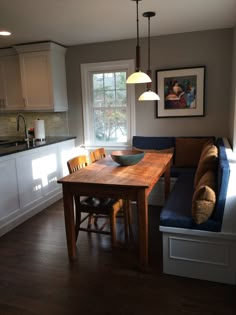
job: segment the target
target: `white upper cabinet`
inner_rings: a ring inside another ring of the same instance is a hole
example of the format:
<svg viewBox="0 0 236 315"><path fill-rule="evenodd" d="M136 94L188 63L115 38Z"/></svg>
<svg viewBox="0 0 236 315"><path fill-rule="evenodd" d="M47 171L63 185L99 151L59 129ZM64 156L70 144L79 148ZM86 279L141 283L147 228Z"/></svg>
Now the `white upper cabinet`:
<svg viewBox="0 0 236 315"><path fill-rule="evenodd" d="M19 52L21 78L25 110L34 111L66 111L68 108L65 65L65 56L66 48L51 42L37 44L21 45L13 47Z"/></svg>
<svg viewBox="0 0 236 315"><path fill-rule="evenodd" d="M20 72L19 57L13 49L4 49L0 51L0 110L3 111L23 109L24 105L21 86L21 77Z"/></svg>

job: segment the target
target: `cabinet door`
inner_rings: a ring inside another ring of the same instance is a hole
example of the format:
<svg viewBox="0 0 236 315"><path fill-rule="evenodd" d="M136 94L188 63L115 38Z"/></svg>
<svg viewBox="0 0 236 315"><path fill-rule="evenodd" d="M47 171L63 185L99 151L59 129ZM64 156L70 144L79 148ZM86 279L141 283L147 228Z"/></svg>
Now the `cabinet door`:
<svg viewBox="0 0 236 315"><path fill-rule="evenodd" d="M20 208L18 196L18 189L16 171L15 159L11 159L13 160L2 161L2 163L0 160L0 175L1 173L0 182L0 226L9 221L13 218L13 216Z"/></svg>
<svg viewBox="0 0 236 315"><path fill-rule="evenodd" d="M59 176L61 178L69 174L67 163L68 160L80 154L87 154L84 152L79 152L79 149L75 149L75 140L73 139L67 141L59 143L58 146L58 160L60 173Z"/></svg>
<svg viewBox="0 0 236 315"><path fill-rule="evenodd" d="M12 110L23 109L24 107L21 85L20 72L19 57L17 56L10 56L4 58L4 67L5 89L6 94L5 105L5 109L8 110Z"/></svg>
<svg viewBox="0 0 236 315"><path fill-rule="evenodd" d="M37 149L36 153L28 154L24 156L17 158L17 171L19 186L20 203L21 207L26 210L38 204L42 198L54 193L55 191L60 189L62 187L56 182L59 178L59 167L57 153L57 146L52 146L45 149Z"/></svg>
<svg viewBox="0 0 236 315"><path fill-rule="evenodd" d="M6 96L5 89L4 71L4 68L3 63L0 58L0 110L4 109L4 101Z"/></svg>
<svg viewBox="0 0 236 315"><path fill-rule="evenodd" d="M21 79L22 81L23 95L25 102L25 109L35 110L39 110L48 109L48 110L53 109L52 88L51 74L50 63L50 56L48 52L42 51L43 52L24 53L20 55Z"/></svg>
<svg viewBox="0 0 236 315"><path fill-rule="evenodd" d="M61 185L58 184L57 181L59 178L59 167L57 153L57 147L58 146L54 145L49 147L45 150L45 149L40 152L40 161L41 177L42 181L43 195L45 196L61 188Z"/></svg>
<svg viewBox="0 0 236 315"><path fill-rule="evenodd" d="M43 183L41 173L41 162L39 153L34 153L32 154L28 154L24 156L20 157L19 156L16 160L17 173L19 188L19 193L20 203L21 209L27 210L27 208L32 208L34 204L42 198L43 194Z"/></svg>
<svg viewBox="0 0 236 315"><path fill-rule="evenodd" d="M9 56L5 57L1 57L0 60L0 110L12 110L23 109L24 105L21 86L20 72L19 57L17 56Z"/></svg>

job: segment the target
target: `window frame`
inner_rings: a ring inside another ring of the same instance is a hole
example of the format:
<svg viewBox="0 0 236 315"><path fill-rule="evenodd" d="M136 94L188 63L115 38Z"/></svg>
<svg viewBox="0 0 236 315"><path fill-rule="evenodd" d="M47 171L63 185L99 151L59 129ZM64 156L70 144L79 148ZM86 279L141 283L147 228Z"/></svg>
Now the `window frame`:
<svg viewBox="0 0 236 315"><path fill-rule="evenodd" d="M135 134L136 128L135 95L135 90L134 85L126 85L127 89L127 143L106 142L102 142L96 143L94 140L93 123L91 129L91 124L87 123L93 121L92 92L93 94L92 83L92 74L97 73L124 71L128 72L127 73L127 77L134 72L135 67L134 60L120 60L118 61L114 61L91 63L81 64L81 75L82 95L83 117L84 142L87 148L91 148L101 146L108 148L117 147L130 147L132 142L132 138Z"/></svg>

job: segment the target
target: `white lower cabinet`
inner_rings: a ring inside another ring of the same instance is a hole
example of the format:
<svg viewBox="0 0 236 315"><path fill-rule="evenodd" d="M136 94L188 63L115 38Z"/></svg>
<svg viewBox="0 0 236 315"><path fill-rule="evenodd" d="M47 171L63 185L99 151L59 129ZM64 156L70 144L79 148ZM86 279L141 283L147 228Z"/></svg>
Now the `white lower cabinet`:
<svg viewBox="0 0 236 315"><path fill-rule="evenodd" d="M61 184L57 184L57 180L68 174L66 163L68 159L72 157L74 153L74 139L58 143L10 155L8 160L6 156L0 159L0 170L1 174L0 183L0 236L16 226L53 203L62 197L62 189Z"/></svg>
<svg viewBox="0 0 236 315"><path fill-rule="evenodd" d="M19 186L19 194L20 204L21 210L31 206L32 203L37 203L38 200L42 198L42 187L41 172L39 160L39 152L32 154L28 154L24 156L17 158L16 161L17 175Z"/></svg>
<svg viewBox="0 0 236 315"><path fill-rule="evenodd" d="M19 189L20 205L22 209L28 209L28 207L31 207L32 203L38 203L40 199L41 199L53 192L60 190L60 185L57 184L57 180L59 179L59 168L57 154L57 145L52 145L41 149L32 150L32 152L36 151L35 153L27 154L21 157L17 158L16 162L17 166L17 174L19 185Z"/></svg>
<svg viewBox="0 0 236 315"><path fill-rule="evenodd" d="M18 195L18 187L16 171L15 159L10 159L8 160L0 160L0 172L1 176L0 183L0 218L1 226L4 227L7 222L11 221L14 216L20 209L20 205Z"/></svg>
<svg viewBox="0 0 236 315"><path fill-rule="evenodd" d="M59 145L59 151L57 146L55 146L45 150L41 153L39 161L40 165L41 173L42 187L43 195L46 196L51 193L59 189L60 191L61 187L61 185L57 183L57 181L60 177L60 165L58 162L58 151L60 152L61 151L61 147Z"/></svg>

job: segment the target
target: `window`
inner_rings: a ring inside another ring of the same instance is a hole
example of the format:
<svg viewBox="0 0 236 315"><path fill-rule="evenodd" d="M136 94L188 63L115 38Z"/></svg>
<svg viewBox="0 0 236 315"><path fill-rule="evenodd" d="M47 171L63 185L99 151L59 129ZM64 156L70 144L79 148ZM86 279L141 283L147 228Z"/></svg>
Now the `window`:
<svg viewBox="0 0 236 315"><path fill-rule="evenodd" d="M134 64L133 60L125 60L123 61L107 62L87 64L81 65L82 86L83 106L84 132L85 142L86 146L123 146L130 145L135 128L135 117L134 86L126 86L126 79L134 70Z"/></svg>

